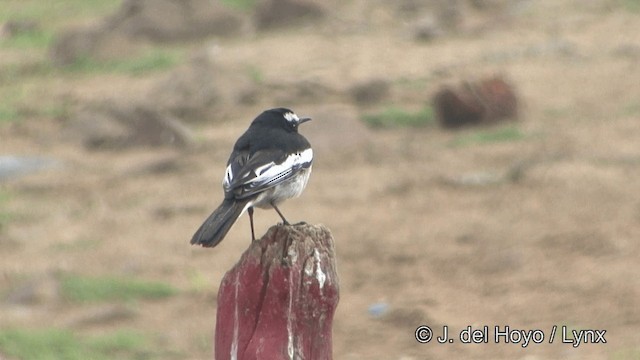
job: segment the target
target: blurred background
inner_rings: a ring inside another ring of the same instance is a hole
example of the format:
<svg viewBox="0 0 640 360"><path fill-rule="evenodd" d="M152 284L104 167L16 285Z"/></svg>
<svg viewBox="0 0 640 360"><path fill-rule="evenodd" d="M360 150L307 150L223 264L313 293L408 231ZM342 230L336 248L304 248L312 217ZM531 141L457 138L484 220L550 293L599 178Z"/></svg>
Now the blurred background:
<svg viewBox="0 0 640 360"><path fill-rule="evenodd" d="M250 243L248 218L241 218L221 245L212 250L189 246L191 235L222 198L221 179L233 142L263 109L284 106L315 120L300 129L315 148L314 172L304 195L280 207L291 220L326 225L334 234L342 295L333 326L335 359L640 359L640 4L639 0L400 0L396 1L230 0L0 0L0 359L211 359L218 283ZM571 329L605 329L607 344L529 344L417 344L413 334L419 325L448 326L454 336L469 325L543 330L548 337L553 324ZM260 235L280 220L274 211L256 211L256 231Z"/></svg>

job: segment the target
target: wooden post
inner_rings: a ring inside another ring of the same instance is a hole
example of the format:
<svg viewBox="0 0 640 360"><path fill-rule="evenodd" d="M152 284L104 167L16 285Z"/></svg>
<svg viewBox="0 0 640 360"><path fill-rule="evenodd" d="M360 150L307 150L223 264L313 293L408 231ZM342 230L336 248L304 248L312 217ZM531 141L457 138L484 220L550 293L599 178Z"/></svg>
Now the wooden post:
<svg viewBox="0 0 640 360"><path fill-rule="evenodd" d="M339 289L334 254L333 237L326 227L304 224L272 226L261 240L253 242L237 264L224 276L219 289L215 338L215 360L283 359L332 360L332 320L339 298Z"/></svg>

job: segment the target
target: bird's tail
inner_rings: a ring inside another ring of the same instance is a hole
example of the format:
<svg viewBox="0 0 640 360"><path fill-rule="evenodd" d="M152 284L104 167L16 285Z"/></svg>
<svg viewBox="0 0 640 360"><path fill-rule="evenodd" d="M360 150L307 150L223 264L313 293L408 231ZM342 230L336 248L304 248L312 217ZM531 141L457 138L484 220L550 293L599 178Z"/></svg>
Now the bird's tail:
<svg viewBox="0 0 640 360"><path fill-rule="evenodd" d="M208 217L196 232L191 240L191 244L196 244L205 247L214 247L220 242L221 242L227 233L242 213L249 200L231 200L225 199L221 205Z"/></svg>

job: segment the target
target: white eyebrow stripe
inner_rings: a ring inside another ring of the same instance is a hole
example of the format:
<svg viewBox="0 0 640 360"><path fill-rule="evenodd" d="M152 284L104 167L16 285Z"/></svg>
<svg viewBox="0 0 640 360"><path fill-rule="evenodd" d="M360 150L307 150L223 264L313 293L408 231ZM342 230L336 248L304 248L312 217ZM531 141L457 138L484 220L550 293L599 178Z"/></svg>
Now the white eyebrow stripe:
<svg viewBox="0 0 640 360"><path fill-rule="evenodd" d="M288 112L283 115L286 120L290 122L299 122L299 118L295 113L291 112Z"/></svg>

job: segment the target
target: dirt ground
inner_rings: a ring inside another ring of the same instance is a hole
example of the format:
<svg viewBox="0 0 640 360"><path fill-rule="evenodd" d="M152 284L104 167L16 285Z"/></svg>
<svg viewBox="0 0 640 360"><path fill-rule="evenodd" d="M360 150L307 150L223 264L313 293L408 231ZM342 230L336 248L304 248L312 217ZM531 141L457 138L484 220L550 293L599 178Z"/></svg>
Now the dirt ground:
<svg viewBox="0 0 640 360"><path fill-rule="evenodd" d="M189 246L189 238L222 197L220 182L231 146L255 115L267 107L286 106L315 119L300 129L316 149L313 173L304 195L280 207L292 220L327 225L335 237L341 292L334 327L335 359L640 359L640 102L640 16L608 1L539 1L509 20L476 15L474 28L426 42L415 42L402 22L376 8L369 14L374 27L365 21L350 30L306 27L216 42L219 66L232 72L249 63L261 70L266 83L318 80L341 91L368 79L384 79L394 85L391 103L415 110L427 103L438 85L495 73L506 74L518 90L522 107L517 129L525 136L507 141L462 141L488 129L442 130L435 125L422 128L370 129L356 123L335 124L389 105L354 106L349 97L328 96L304 102L281 104L268 97L249 105L222 105L218 119L196 123L197 145L189 148L145 147L120 150L89 150L60 136L67 122L45 117L0 126L0 154L50 156L62 162L59 167L2 183L5 211L13 215L0 234L0 287L5 293L22 282L62 273L126 276L169 283L181 291L175 297L139 303L134 317L75 326L72 320L105 305L78 305L54 300L25 305L0 303L0 327L61 327L92 335L125 328L154 335L168 358L211 359L217 288L222 277L249 245L249 225L246 215L235 225L223 243L213 250ZM54 93L40 95L51 99L72 98L78 101L123 96L152 82L154 77L130 77L115 74L59 82ZM462 344L456 335L467 327L497 326L545 332L542 344L493 344ZM563 345L559 334L552 345L547 341L553 326L606 331L606 344ZM419 325L430 325L438 336L445 324L456 341L452 344L418 343L413 334ZM275 211L257 211L256 229L260 235L279 220ZM359 14L363 10L345 5L344 16Z"/></svg>

